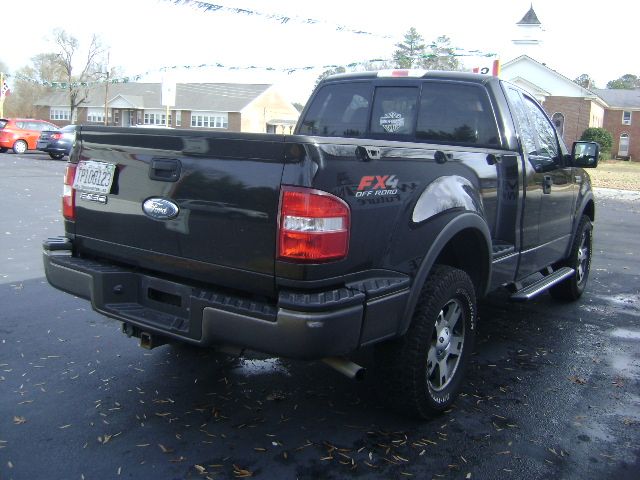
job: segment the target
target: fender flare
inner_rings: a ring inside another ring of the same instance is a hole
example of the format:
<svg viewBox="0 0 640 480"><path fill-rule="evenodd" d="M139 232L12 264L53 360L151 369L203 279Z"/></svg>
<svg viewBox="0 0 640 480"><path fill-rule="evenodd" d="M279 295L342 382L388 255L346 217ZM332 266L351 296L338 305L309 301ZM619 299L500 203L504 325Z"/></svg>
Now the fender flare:
<svg viewBox="0 0 640 480"><path fill-rule="evenodd" d="M577 229L582 217L585 213L590 202L593 206L593 217L595 220L595 199L592 190L589 190L581 197L580 202L576 209L575 214L573 221L571 236L571 241L569 244L568 249L565 256L569 255L575 239Z"/></svg>
<svg viewBox="0 0 640 480"><path fill-rule="evenodd" d="M490 283L492 256L491 258L492 243L489 229L485 221L480 215L470 212L464 212L453 219L444 227L430 247L417 270L399 327L398 334L403 336L408 329L422 288L438 257L450 240L463 230L472 229L481 233L486 245L487 256L486 261L486 272L481 279L480 291L476 292L476 297L485 296Z"/></svg>

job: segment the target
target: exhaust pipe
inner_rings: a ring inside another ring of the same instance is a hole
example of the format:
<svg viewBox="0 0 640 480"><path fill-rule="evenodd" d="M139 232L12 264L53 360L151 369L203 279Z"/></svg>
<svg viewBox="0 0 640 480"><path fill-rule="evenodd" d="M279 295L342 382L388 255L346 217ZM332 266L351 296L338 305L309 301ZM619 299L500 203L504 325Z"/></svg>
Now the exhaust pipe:
<svg viewBox="0 0 640 480"><path fill-rule="evenodd" d="M366 372L365 368L345 358L341 357L328 357L321 360L324 361L323 362L337 371L341 373L349 378L354 379L359 381L363 379Z"/></svg>

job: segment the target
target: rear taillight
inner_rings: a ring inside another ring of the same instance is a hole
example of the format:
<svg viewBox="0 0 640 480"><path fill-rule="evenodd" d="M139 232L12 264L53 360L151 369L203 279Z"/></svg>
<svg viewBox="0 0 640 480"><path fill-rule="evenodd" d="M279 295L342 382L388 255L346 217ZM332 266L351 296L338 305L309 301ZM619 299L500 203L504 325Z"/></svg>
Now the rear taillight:
<svg viewBox="0 0 640 480"><path fill-rule="evenodd" d="M347 257L349 242L350 210L347 204L341 199L328 193L312 189L295 187L282 187L279 217L278 256L281 259L313 263L338 260Z"/></svg>
<svg viewBox="0 0 640 480"><path fill-rule="evenodd" d="M75 191L73 187L77 165L73 164L68 164L65 171L64 179L63 196L62 200L63 204L63 215L66 220L75 220Z"/></svg>
<svg viewBox="0 0 640 480"><path fill-rule="evenodd" d="M50 135L50 138L54 140L60 140L58 139L62 138L62 134L60 133L54 133Z"/></svg>

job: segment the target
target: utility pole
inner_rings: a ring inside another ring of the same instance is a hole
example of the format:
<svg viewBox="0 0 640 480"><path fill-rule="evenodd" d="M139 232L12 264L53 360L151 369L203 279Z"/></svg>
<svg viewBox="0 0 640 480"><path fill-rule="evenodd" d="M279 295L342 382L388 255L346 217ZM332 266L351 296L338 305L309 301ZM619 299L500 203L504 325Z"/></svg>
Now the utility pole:
<svg viewBox="0 0 640 480"><path fill-rule="evenodd" d="M109 79L110 75L109 64L109 58L110 54L111 53L107 52L106 78L105 87L105 92L104 115L104 125L108 127L108 105Z"/></svg>

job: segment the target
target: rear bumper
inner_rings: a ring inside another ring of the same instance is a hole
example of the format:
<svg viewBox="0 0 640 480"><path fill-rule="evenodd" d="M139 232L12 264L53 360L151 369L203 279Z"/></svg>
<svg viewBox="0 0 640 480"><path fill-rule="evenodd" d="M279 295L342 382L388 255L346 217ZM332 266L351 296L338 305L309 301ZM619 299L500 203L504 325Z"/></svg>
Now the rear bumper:
<svg viewBox="0 0 640 480"><path fill-rule="evenodd" d="M36 150L43 151L49 153L62 153L66 155L69 155L70 146L63 144L52 144L48 142L38 142L36 146Z"/></svg>
<svg viewBox="0 0 640 480"><path fill-rule="evenodd" d="M395 335L408 294L408 278L377 278L333 290L309 293L281 291L277 301L245 297L222 290L204 289L180 283L119 266L73 257L71 243L66 238L45 240L43 254L46 277L52 286L90 301L94 310L110 317L133 325L142 331L201 346L230 345L292 358L315 359L352 353L361 346Z"/></svg>

